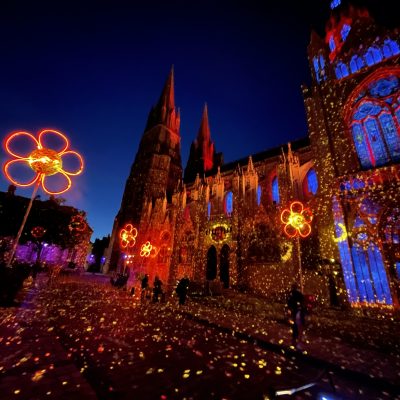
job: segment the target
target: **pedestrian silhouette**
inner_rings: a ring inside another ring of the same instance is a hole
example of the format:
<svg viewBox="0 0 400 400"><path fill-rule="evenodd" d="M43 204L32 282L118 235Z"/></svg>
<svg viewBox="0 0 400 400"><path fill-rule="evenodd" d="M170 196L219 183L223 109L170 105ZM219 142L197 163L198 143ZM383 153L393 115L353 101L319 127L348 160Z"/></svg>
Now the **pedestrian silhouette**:
<svg viewBox="0 0 400 400"><path fill-rule="evenodd" d="M304 325L305 319L305 306L304 295L299 291L296 283L294 283L291 290L290 295L288 299L287 305L291 315L292 331L292 344L297 348L301 348L301 343Z"/></svg>
<svg viewBox="0 0 400 400"><path fill-rule="evenodd" d="M178 296L179 300L179 304L181 305L185 304L187 294L189 285L189 280L186 276L179 281L177 286L176 288L176 292Z"/></svg>
<svg viewBox="0 0 400 400"><path fill-rule="evenodd" d="M153 302L158 302L159 300L159 296L162 295L162 282L157 275L154 280L153 287Z"/></svg>

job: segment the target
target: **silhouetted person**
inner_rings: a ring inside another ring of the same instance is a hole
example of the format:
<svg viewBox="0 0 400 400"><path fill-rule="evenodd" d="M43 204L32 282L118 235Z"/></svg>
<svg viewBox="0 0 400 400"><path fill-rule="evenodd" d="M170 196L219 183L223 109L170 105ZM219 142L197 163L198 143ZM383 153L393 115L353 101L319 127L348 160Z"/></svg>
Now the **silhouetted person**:
<svg viewBox="0 0 400 400"><path fill-rule="evenodd" d="M145 299L146 297L149 286L149 278L148 274L145 274L141 281L141 300Z"/></svg>
<svg viewBox="0 0 400 400"><path fill-rule="evenodd" d="M304 324L305 314L305 306L304 295L298 290L298 286L294 283L292 286L291 292L287 304L290 311L292 323L292 344L297 347L300 347L300 342L301 342Z"/></svg>
<svg viewBox="0 0 400 400"><path fill-rule="evenodd" d="M179 282L176 288L176 292L178 296L179 300L179 304L181 305L185 304L186 299L189 285L189 280L186 276L179 281Z"/></svg>
<svg viewBox="0 0 400 400"><path fill-rule="evenodd" d="M153 302L157 302L159 301L159 297L162 293L162 282L157 275L154 280L153 287Z"/></svg>

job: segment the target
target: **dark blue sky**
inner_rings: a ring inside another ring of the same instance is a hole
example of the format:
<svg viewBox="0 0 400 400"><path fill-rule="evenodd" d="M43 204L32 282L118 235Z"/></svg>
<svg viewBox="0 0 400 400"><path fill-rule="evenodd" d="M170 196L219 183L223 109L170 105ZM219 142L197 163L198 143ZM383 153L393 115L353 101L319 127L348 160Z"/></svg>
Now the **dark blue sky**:
<svg viewBox="0 0 400 400"><path fill-rule="evenodd" d="M312 25L322 33L329 10L329 1L313 0L292 2L212 1L105 1L89 2L57 1L51 2L10 0L2 2L0 8L1 59L0 68L0 131L2 138L11 131L25 130L35 133L42 128L51 127L65 132L71 139L72 147L84 155L86 162L85 174L73 180L73 188L64 196L68 204L87 211L89 223L94 229L93 239L110 233L115 215L119 208L125 183L141 137L150 108L158 99L170 68L174 63L176 104L181 110L182 161L185 168L191 142L197 134L204 102L208 103L211 132L217 151L222 151L226 162L305 136L307 131L300 85L310 80L306 52ZM1 176L0 190L7 190L8 182ZM31 190L18 189L17 193L30 196ZM6 155L1 152L2 164Z"/></svg>

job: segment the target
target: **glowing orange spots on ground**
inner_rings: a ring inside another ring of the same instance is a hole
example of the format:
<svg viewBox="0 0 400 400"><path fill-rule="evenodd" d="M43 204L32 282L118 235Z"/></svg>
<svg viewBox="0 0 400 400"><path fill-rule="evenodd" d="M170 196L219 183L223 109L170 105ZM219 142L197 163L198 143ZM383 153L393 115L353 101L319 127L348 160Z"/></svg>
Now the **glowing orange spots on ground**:
<svg viewBox="0 0 400 400"><path fill-rule="evenodd" d="M311 226L310 224L313 218L313 216L310 210L304 207L302 203L298 201L293 201L290 206L290 209L284 209L281 214L281 220L284 225L285 223L284 231L287 236L291 238L300 236L304 238L310 235L311 231Z"/></svg>
<svg viewBox="0 0 400 400"><path fill-rule="evenodd" d="M121 248L125 249L128 248L133 248L136 243L136 239L138 232L136 228L134 228L132 224L126 224L124 228L121 229L119 237L120 237L120 244Z"/></svg>
<svg viewBox="0 0 400 400"><path fill-rule="evenodd" d="M152 251L153 247L149 241L148 241L141 246L140 256L143 257L149 257Z"/></svg>
<svg viewBox="0 0 400 400"><path fill-rule="evenodd" d="M59 131L46 129L40 132L37 139L31 133L25 132L17 132L13 133L6 138L5 145L6 151L15 158L7 162L4 166L4 172L6 176L11 182L17 186L27 187L38 181L41 183L43 190L49 194L57 195L66 192L71 186L71 181L70 176L79 175L83 170L83 159L79 153L71 150L67 150L69 146L69 142L66 136ZM27 182L22 182L11 176L10 167L18 164L27 166L36 173L33 178ZM35 149L26 155L20 154L11 149L12 142L16 139L23 137L28 138ZM47 186L46 177L54 175L60 173L65 179L65 186L61 189L57 191L50 190ZM63 143L61 150L56 150L48 148L43 145L45 136L54 135L61 139ZM79 167L74 171L68 171L63 168L63 156L72 155L78 159Z"/></svg>

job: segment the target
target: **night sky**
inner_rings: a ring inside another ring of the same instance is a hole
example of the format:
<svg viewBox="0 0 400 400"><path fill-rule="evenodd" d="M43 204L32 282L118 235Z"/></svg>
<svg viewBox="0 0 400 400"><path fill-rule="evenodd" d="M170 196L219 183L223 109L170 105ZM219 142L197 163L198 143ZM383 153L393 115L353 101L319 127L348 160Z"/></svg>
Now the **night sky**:
<svg viewBox="0 0 400 400"><path fill-rule="evenodd" d="M85 174L73 180L73 188L63 196L68 204L87 211L89 223L94 230L93 239L111 233L114 218L119 208L125 184L144 129L150 107L157 102L172 64L175 72L175 101L181 112L182 159L185 168L191 142L197 135L204 103L208 104L211 133L217 150L224 152L224 161L228 162L307 135L305 115L300 85L310 81L306 51L312 26L322 35L329 12L329 1L323 0L260 2L190 1L153 1L131 2L105 1L89 2L57 1L46 3L42 1L2 1L0 7L0 132L2 138L12 131L25 130L34 133L43 128L56 128L71 138L72 148L84 155L86 162ZM372 1L366 2L378 21L383 18L394 18L384 5L393 5L395 1ZM0 190L5 191L9 184L1 175ZM18 189L17 194L30 196L31 190ZM5 154L3 150L0 158L3 165Z"/></svg>

